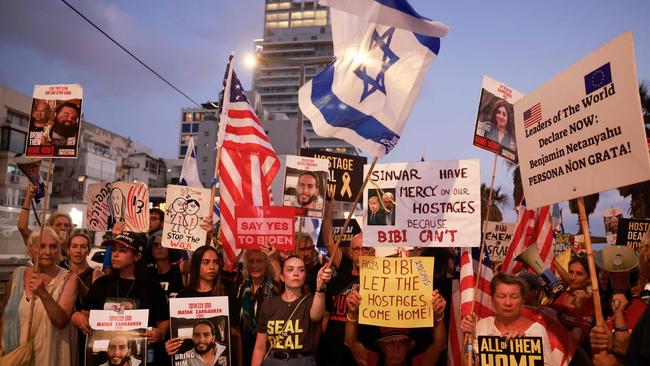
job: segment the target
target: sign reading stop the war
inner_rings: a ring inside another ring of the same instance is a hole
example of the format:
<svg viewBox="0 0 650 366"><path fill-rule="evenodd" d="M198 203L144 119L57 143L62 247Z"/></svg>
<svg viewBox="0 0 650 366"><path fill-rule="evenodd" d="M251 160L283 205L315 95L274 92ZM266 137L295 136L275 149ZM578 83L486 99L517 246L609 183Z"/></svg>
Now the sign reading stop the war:
<svg viewBox="0 0 650 366"><path fill-rule="evenodd" d="M294 237L295 209L291 207L264 207L236 206L235 210L236 216L236 244L237 248L246 249L259 249L261 244L272 245L279 250L292 250L294 246Z"/></svg>
<svg viewBox="0 0 650 366"><path fill-rule="evenodd" d="M515 105L516 142L524 192L528 206L533 208L644 181L650 179L650 164L640 101L634 55L632 34L628 32L618 37L560 74L520 100Z"/></svg>

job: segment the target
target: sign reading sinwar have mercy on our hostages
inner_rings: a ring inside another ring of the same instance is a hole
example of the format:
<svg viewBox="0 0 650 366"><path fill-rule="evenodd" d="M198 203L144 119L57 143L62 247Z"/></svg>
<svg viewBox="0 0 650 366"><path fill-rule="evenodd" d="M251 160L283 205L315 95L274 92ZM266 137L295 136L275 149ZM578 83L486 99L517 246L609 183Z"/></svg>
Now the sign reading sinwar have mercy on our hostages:
<svg viewBox="0 0 650 366"><path fill-rule="evenodd" d="M359 286L361 298L359 313L359 323L378 326L406 328L423 327L432 327L434 320L432 304L432 288L434 261L434 257L406 257L400 258L360 257L360 282Z"/></svg>
<svg viewBox="0 0 650 366"><path fill-rule="evenodd" d="M650 179L650 165L641 109L635 65L632 35L628 32L618 37L526 96L515 105L516 139L524 191L528 207L534 208Z"/></svg>

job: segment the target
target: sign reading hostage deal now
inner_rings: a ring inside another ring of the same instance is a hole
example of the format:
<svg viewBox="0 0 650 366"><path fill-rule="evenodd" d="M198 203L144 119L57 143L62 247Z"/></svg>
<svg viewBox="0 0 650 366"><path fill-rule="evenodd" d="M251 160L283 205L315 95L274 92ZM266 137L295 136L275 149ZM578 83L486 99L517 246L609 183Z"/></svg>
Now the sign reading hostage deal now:
<svg viewBox="0 0 650 366"><path fill-rule="evenodd" d="M528 206L533 208L644 181L650 179L650 163L641 108L635 63L632 34L628 32L618 37L560 74L520 100L515 106L516 141L524 192Z"/></svg>
<svg viewBox="0 0 650 366"><path fill-rule="evenodd" d="M380 247L431 246L443 247L480 246L480 215L481 208L480 187L480 171L479 160L442 161L377 164L364 191L364 245ZM364 175L368 173L369 165L364 167Z"/></svg>
<svg viewBox="0 0 650 366"><path fill-rule="evenodd" d="M327 196L332 197L337 201L346 202L353 202L362 185L364 177L362 174L363 170L363 166L368 162L366 157L335 153L326 151L307 149L301 149L301 156L311 157L328 160L329 164L329 175L327 181Z"/></svg>
<svg viewBox="0 0 650 366"><path fill-rule="evenodd" d="M237 248L246 249L258 249L262 244L275 246L279 250L292 250L294 246L294 240L295 210L291 207L264 207L236 206L235 210L236 216L236 244Z"/></svg>

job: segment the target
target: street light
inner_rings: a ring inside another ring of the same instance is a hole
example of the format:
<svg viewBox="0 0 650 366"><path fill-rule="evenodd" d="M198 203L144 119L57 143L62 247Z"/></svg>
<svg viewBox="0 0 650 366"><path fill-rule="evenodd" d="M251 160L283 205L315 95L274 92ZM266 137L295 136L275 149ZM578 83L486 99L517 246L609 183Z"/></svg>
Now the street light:
<svg viewBox="0 0 650 366"><path fill-rule="evenodd" d="M323 57L310 57L310 56L295 58L287 58L267 57L261 54L262 50L260 46L255 54L249 54L244 57L244 61L247 66L253 68L260 64L291 66L295 66L299 67L299 81L298 90L305 82L305 72L306 66L322 65L326 65L332 62L333 57L329 56ZM298 106L297 119L297 130L296 155L300 156L300 151L302 147L304 118L300 109Z"/></svg>

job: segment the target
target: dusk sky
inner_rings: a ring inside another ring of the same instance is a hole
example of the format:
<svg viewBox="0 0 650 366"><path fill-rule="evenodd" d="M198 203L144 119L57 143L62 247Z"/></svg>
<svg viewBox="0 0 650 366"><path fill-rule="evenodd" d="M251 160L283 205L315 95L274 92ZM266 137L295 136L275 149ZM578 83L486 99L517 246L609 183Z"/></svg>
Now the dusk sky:
<svg viewBox="0 0 650 366"><path fill-rule="evenodd" d="M396 149L380 162L418 161L423 154L427 160L481 158L482 181L489 184L493 155L472 145L482 75L488 75L526 94L623 32L633 31L638 79L650 82L650 2L646 0L626 1L589 0L528 2L514 1L453 1L409 0L421 15L446 23L451 31L442 41L439 55L430 68L420 95ZM20 0L0 2L0 83L31 96L34 84L78 83L84 87L84 116L87 120L152 147L155 155L167 158L175 157L178 150L181 108L193 106L190 102L157 78L88 24L61 1ZM73 5L158 72L199 103L217 99L228 53L237 50L236 69L245 88L251 85L251 73L243 63L244 55L253 51L253 40L263 36L263 0L127 1L93 0L69 0ZM601 194L599 206L591 219L592 234L603 235L602 210L611 206L628 209L630 203L613 190ZM500 158L495 185L510 195L512 190L511 176ZM570 214L564 202L564 227L575 233L577 216ZM514 222L515 215L511 204L503 210L507 221Z"/></svg>

